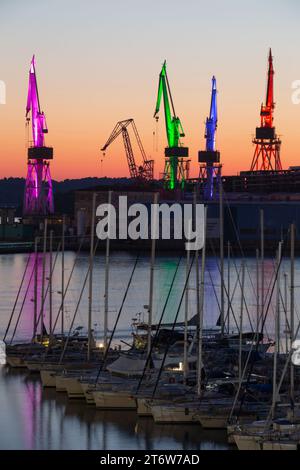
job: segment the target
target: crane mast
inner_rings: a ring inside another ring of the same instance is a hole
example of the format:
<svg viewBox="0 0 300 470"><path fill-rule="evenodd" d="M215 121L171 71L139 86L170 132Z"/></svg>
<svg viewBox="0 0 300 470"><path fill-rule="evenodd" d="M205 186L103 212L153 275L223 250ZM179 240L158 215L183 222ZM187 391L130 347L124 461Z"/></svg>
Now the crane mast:
<svg viewBox="0 0 300 470"><path fill-rule="evenodd" d="M215 152L216 148L216 135L218 119L217 110L217 92L216 79L214 76L212 80L211 105L209 118L206 119L206 130L205 134L206 144L206 150L208 151Z"/></svg>
<svg viewBox="0 0 300 470"><path fill-rule="evenodd" d="M200 181L202 181L204 185L203 195L206 200L212 200L218 190L221 177L222 166L220 164L220 153L216 149L216 134L218 121L217 102L217 83L214 75L212 78L212 84L211 99L210 112L209 116L206 120L205 138L206 140L206 151L199 151L200 175Z"/></svg>
<svg viewBox="0 0 300 470"><path fill-rule="evenodd" d="M131 178L136 179L149 181L153 180L154 174L154 164L153 160L148 160L143 146L138 132L137 128L133 119L126 119L128 120L119 121L114 128L111 134L106 143L100 151L105 152L110 145L117 139L120 134L122 134L123 142L125 149L130 176ZM141 166L137 166L136 164L134 155L128 130L129 126L131 126L133 130L143 161Z"/></svg>
<svg viewBox="0 0 300 470"><path fill-rule="evenodd" d="M53 148L45 146L45 134L48 132L45 115L41 112L35 67L35 57L33 56L30 67L28 92L26 110L26 121L28 125L31 119L32 131L32 140L28 146L28 168L25 188L24 205L24 215L31 216L44 216L54 213L52 182L49 164L49 160L53 159Z"/></svg>
<svg viewBox="0 0 300 470"><path fill-rule="evenodd" d="M164 104L165 123L168 146L165 150L165 154L166 160L165 165L164 178L167 189L173 190L177 188L179 181L182 188L188 176L189 162L184 159L188 157L188 148L181 146L180 138L185 136L181 122L179 118L176 114L166 69L166 60L162 67L159 77L158 91L154 118L158 119L162 97Z"/></svg>
<svg viewBox="0 0 300 470"><path fill-rule="evenodd" d="M275 72L274 72L272 52L270 48L269 57L269 61L268 80L267 89L266 104L261 106L261 127L268 128L273 128L274 112L275 107L274 98L274 76Z"/></svg>
<svg viewBox="0 0 300 470"><path fill-rule="evenodd" d="M282 171L282 166L280 153L281 151L281 141L277 135L274 125L274 112L275 108L274 95L274 76L275 74L274 69L272 52L270 48L268 60L268 75L266 100L265 104L261 104L261 110L260 114L261 120L261 126L256 129L256 135L253 141L255 149L250 171L252 172L261 171Z"/></svg>

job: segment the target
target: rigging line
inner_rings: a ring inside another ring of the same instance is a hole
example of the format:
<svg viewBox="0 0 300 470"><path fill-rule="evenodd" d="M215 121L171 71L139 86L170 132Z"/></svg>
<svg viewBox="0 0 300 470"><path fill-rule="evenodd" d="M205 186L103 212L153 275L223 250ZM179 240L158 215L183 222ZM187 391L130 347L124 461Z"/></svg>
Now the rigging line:
<svg viewBox="0 0 300 470"><path fill-rule="evenodd" d="M230 308L234 318L237 328L238 328L238 324L236 319L232 304L236 290L238 282L238 280L239 279L237 279L233 293L233 294L230 300L229 297L229 293L225 284L224 285L224 290L228 300L230 301ZM212 240L210 240L210 246L213 254L216 259L216 253ZM220 314L221 314L221 306L216 292L215 296L216 295L218 305ZM219 274L221 273L220 266L218 262L216 262ZM226 318L223 320L226 321L227 319L227 315ZM239 272L238 274L238 278L239 278Z"/></svg>
<svg viewBox="0 0 300 470"><path fill-rule="evenodd" d="M37 319L36 325L38 325L40 321L44 308L45 303L48 293L50 285L50 280L49 278L47 285L44 296L42 300L42 303L39 315ZM59 244L58 247L54 261L52 270L50 275L53 276L54 271L56 264L58 256L58 253L60 249L61 244ZM33 341L35 337L36 332L35 330L32 338L32 342Z"/></svg>
<svg viewBox="0 0 300 470"><path fill-rule="evenodd" d="M221 308L220 304L219 297L217 294L216 287L213 281L213 280L210 268L207 265L206 270L208 272L209 276L212 286L216 300L218 307L219 313L221 313Z"/></svg>
<svg viewBox="0 0 300 470"><path fill-rule="evenodd" d="M238 324L235 315L233 308L233 302L238 283L238 279L237 278L232 294L230 299L229 296L229 292L227 292L227 289L225 285L224 286L225 293L229 302L230 306L230 309L234 319L237 328L238 328ZM218 307L219 313L221 313L221 307L218 294L217 293L215 284L214 284L210 268L209 269L208 263L206 268L210 278L217 303ZM224 320L226 322L228 318L228 312ZM238 274L238 278L239 278L241 270L240 270Z"/></svg>
<svg viewBox="0 0 300 470"><path fill-rule="evenodd" d="M31 343L29 344L24 357L27 358L30 351L31 351L35 336L35 332L36 333L35 331L31 339ZM49 279L45 295L43 299L43 305L45 302L45 300L48 293L50 282L50 280ZM58 253L57 253L53 264L52 275L54 271L56 263ZM19 320L20 320L21 312L20 312L16 326L14 331L14 335L15 335L17 326L18 326ZM31 284L32 277L34 272L36 268L36 264L34 263L33 271L31 275L30 282ZM37 322L36 324L37 326L40 320L41 312L40 313L40 314L37 320ZM22 307L22 311L25 303L25 298ZM46 355L48 350L48 348L46 351ZM29 287L28 285L28 289L29 291ZM14 337L15 336L13 336L12 341Z"/></svg>
<svg viewBox="0 0 300 470"><path fill-rule="evenodd" d="M272 294L270 297L267 309L262 322L261 331L261 335L262 335L265 328L265 325L269 309L273 296L276 285L281 268L282 260L282 256L276 270L276 276L274 282L274 284L272 290ZM245 399L248 384L249 384L253 370L254 366L254 358L252 358L249 371L248 373L247 382L245 389L241 398L239 413L241 412ZM255 352L258 352L259 340L259 334L257 331L257 339L256 343ZM249 354L249 361L251 356L252 348L253 344L250 349ZM241 384L239 384L239 392L240 390ZM245 367L244 370L246 371Z"/></svg>
<svg viewBox="0 0 300 470"><path fill-rule="evenodd" d="M257 329L253 343L251 345L247 358L244 368L241 380L238 389L236 393L235 398L229 418L230 423L237 403L241 388L243 382L245 377L255 343L255 348L256 352L258 350L259 338L259 333ZM252 359L251 367L248 374L247 383L248 385L253 369L254 365L254 361ZM241 402L239 410L240 414L243 404L245 396L246 390L245 388L243 396L241 399ZM278 267L278 274L281 268L281 261ZM263 333L264 329L264 324L262 324L261 332L262 331ZM276 282L276 278L275 280L273 290L274 292ZM300 322L299 324L299 329L300 327ZM266 313L265 318L267 314L268 313ZM264 316L262 313L262 317Z"/></svg>
<svg viewBox="0 0 300 470"><path fill-rule="evenodd" d="M19 298L25 279L27 271L32 255L32 253L30 253L30 255L28 257L25 268L22 278L21 283L19 287L15 301L13 307L8 324L3 339L4 343L5 341L7 336L13 319L18 302Z"/></svg>
<svg viewBox="0 0 300 470"><path fill-rule="evenodd" d="M103 361L99 369L95 382L95 384L97 384L101 373L103 370L106 363L110 348L116 329L118 323L127 297L132 280L140 257L140 255L138 254L135 261L125 292L122 301L116 320L112 331L110 337L104 356Z"/></svg>
<svg viewBox="0 0 300 470"><path fill-rule="evenodd" d="M55 331L60 314L62 311L62 307L63 305L68 291L73 275L78 259L80 253L84 242L88 236L86 235L84 236L83 236L80 242L80 244L76 253L75 259L72 267L64 293L63 292L63 297L55 320L53 328L53 331Z"/></svg>
<svg viewBox="0 0 300 470"><path fill-rule="evenodd" d="M233 302L240 279L242 268L241 266L240 269L238 273L237 272L237 277L231 298L229 300L230 304L229 307L234 319L235 324L237 328L237 330L239 330L239 326L237 321L233 307ZM228 320L228 314L229 316L230 312L227 312L225 317L224 320L225 324ZM228 333L229 335L229 330ZM226 290L225 291L226 293Z"/></svg>
<svg viewBox="0 0 300 470"><path fill-rule="evenodd" d="M150 350L148 355L147 356L143 371L142 376L138 384L136 391L137 394L142 384L146 371L151 358L153 349L155 345L156 340L157 340L160 328L162 324L162 322L168 303L171 296L172 290L174 286L176 278L178 273L182 258L182 256L181 256L177 264L167 296L164 305L160 318L158 325L156 327L156 332L151 344Z"/></svg>
<svg viewBox="0 0 300 470"><path fill-rule="evenodd" d="M231 298L231 312L233 315L235 323L237 327L237 329L239 329L237 319L236 321L235 313L233 309L232 302L234 298L235 293L238 285L239 282L240 284L240 279L241 267L239 271L237 270L237 266L235 266L237 277L236 283L233 294ZM230 301L229 297L229 293L225 284L224 282L223 288L226 295L228 301L229 300ZM215 249L213 244L211 240L210 242L213 254L215 257L216 258L217 258ZM217 261L217 265L219 274L221 273L220 265ZM227 315L226 318L223 320L226 321L227 319ZM233 248L232 250L232 254L234 254L233 252ZM221 313L221 309L220 307L220 311Z"/></svg>
<svg viewBox="0 0 300 470"><path fill-rule="evenodd" d="M291 230L290 226L289 228L285 236L286 237L282 237L282 242L283 244L286 243L286 250L287 248L287 242L288 242ZM273 258L273 266L274 268L273 277L275 272L276 266ZM280 289L280 294L282 302L283 302L283 300L281 291ZM274 313L274 308L272 304L272 309ZM267 297L269 293L269 289L267 292ZM269 287L270 289L270 286Z"/></svg>
<svg viewBox="0 0 300 470"><path fill-rule="evenodd" d="M163 285L163 288L158 302L157 303L158 305L156 311L157 309L157 315L155 316L158 316L158 312L159 308L160 305L164 305L163 309L163 313L164 313L166 308L163 290L165 289L168 292L167 297L168 300L170 296L169 293L170 286L174 288L175 281L174 276L174 272L177 273L179 269L182 258L182 256L179 256L178 260L175 266L175 271L170 275L171 279L166 279ZM159 269L160 267L160 272L158 276L158 283L160 283L160 277L166 278L166 273L169 273L168 272L168 268L164 268L163 265L158 266ZM175 287L175 289L174 294L177 295L177 291ZM166 272L165 274L164 272L165 270Z"/></svg>
<svg viewBox="0 0 300 470"><path fill-rule="evenodd" d="M171 331L173 334L181 308L182 304L185 294L185 292L189 283L191 271L196 257L196 255L194 254L187 274L186 279L178 307L174 320ZM162 362L159 371L157 379L153 390L152 397L154 399L155 395L157 388L163 369L170 345L171 344L167 343Z"/></svg>
<svg viewBox="0 0 300 470"><path fill-rule="evenodd" d="M226 192L223 190L224 197L230 216L235 233L241 253L243 258L245 258L245 255L243 250L238 232L237 227L234 221L230 205L229 206L229 201L226 195ZM255 295L255 287L252 281L252 279L249 272L248 266L247 265L247 270L250 281L254 293ZM288 238L290 231L290 227L282 241L284 242L288 240ZM264 308L266 303L265 301Z"/></svg>
<svg viewBox="0 0 300 470"><path fill-rule="evenodd" d="M283 383L284 378L286 374L294 352L293 348L292 347L286 359L286 362L284 367L282 373L278 386L277 385L276 395L279 396L281 387ZM299 323L293 339L293 343L297 338L300 330L300 323ZM271 406L267 420L267 422L270 422L272 414L272 408Z"/></svg>
<svg viewBox="0 0 300 470"><path fill-rule="evenodd" d="M90 263L84 280L84 281L78 300L72 320L64 347L59 360L59 365L61 365L66 352L71 334L74 324L79 308L85 288L90 272L91 268ZM93 256L94 258L99 243L99 239L97 239L93 252Z"/></svg>
<svg viewBox="0 0 300 470"><path fill-rule="evenodd" d="M271 293L271 286L275 275L276 267L273 259L273 272L270 281L265 298L267 301L268 296L271 295L271 299L273 297ZM274 310L274 306L271 302L270 307L271 313L273 314L273 318L275 314ZM269 336L268 333L267 326L266 324L265 329L267 336Z"/></svg>
<svg viewBox="0 0 300 470"><path fill-rule="evenodd" d="M276 273L276 267L273 259L273 272L270 281L265 298L267 300L269 295L271 296L270 300L271 300L270 306L270 310L274 318L275 313L274 310L274 306L272 302L273 295L271 292L271 288L274 277ZM265 326L265 331L267 336L269 336L267 327L267 323ZM261 321L261 318L260 319Z"/></svg>
<svg viewBox="0 0 300 470"><path fill-rule="evenodd" d="M34 265L29 279L29 280L25 293L21 306L14 329L12 337L10 340L10 345L12 345L13 340L15 336L17 329L21 316L29 290L34 272L35 271L35 267Z"/></svg>
<svg viewBox="0 0 300 470"><path fill-rule="evenodd" d="M228 198L227 197L223 187L223 197L225 201L226 205L227 208L230 215L230 217L232 224L236 237L237 242L241 253L242 259L246 261L245 253L242 246L237 227L234 221L231 208L229 204ZM248 266L246 264L246 268L254 294L255 294L255 287L249 272Z"/></svg>
<svg viewBox="0 0 300 470"><path fill-rule="evenodd" d="M251 318L247 303L246 302L244 298L244 303L246 310L248 318L252 332L254 332L253 324ZM242 261L244 261L246 266L248 275L252 284L252 280L250 274L250 273L247 267L246 258L242 258ZM238 272L236 261L234 256L233 259L233 264L237 274ZM240 276L238 276L238 282L241 289L242 289L241 280L240 281ZM225 289L226 291L226 287L225 285ZM255 291L254 292L255 294Z"/></svg>

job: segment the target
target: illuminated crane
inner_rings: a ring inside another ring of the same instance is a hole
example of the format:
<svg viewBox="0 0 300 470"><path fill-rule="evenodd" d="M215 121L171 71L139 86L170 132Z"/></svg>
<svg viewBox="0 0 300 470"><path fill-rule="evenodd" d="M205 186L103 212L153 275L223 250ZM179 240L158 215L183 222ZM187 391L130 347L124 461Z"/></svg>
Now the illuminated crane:
<svg viewBox="0 0 300 470"><path fill-rule="evenodd" d="M104 147L100 151L105 152L106 150L119 135L122 134L130 175L131 178L149 181L153 180L154 174L154 160L148 160L144 149L136 126L133 119L127 119L117 123ZM128 130L128 128L131 124L140 151L142 156L143 162L142 166L137 166L135 160L133 151Z"/></svg>
<svg viewBox="0 0 300 470"><path fill-rule="evenodd" d="M200 180L204 182L204 198L207 200L213 200L216 191L218 190L222 171L222 165L220 165L220 152L216 150L216 135L218 119L217 106L217 91L216 78L212 77L212 86L211 101L210 114L206 121L206 129L205 133L206 145L206 151L199 151L200 175Z"/></svg>
<svg viewBox="0 0 300 470"><path fill-rule="evenodd" d="M261 126L256 129L256 136L253 142L255 145L255 150L250 172L251 171L281 171L282 167L280 154L281 146L281 141L276 134L275 126L273 126L275 105L274 100L274 72L272 52L270 49L268 62L269 60L268 80L267 89L266 104L261 106Z"/></svg>
<svg viewBox="0 0 300 470"><path fill-rule="evenodd" d="M162 96L164 101L165 122L168 146L165 150L165 155L166 159L165 163L164 178L166 188L172 190L176 189L179 181L181 187L183 187L185 182L188 177L190 160L185 160L189 155L188 148L181 146L180 142L180 138L185 136L180 119L176 115L173 101L170 89L166 68L166 62L165 60L159 78L157 101L154 116L157 120L160 107Z"/></svg>
<svg viewBox="0 0 300 470"><path fill-rule="evenodd" d="M31 119L32 127L32 141L28 147L28 168L25 188L24 207L23 209L24 215L37 216L44 216L54 213L52 183L49 164L49 160L53 159L53 148L45 146L45 134L48 133L45 116L43 112L41 112L38 91L35 67L35 57L33 56L31 63L29 75L29 84L26 111L26 121L28 126ZM31 112L31 118L28 116Z"/></svg>

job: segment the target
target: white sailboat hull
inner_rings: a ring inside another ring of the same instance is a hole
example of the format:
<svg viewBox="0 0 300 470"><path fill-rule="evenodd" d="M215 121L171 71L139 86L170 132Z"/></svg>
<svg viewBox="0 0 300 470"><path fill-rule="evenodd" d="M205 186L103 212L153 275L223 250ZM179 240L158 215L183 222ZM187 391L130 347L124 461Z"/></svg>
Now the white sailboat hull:
<svg viewBox="0 0 300 470"><path fill-rule="evenodd" d="M86 399L87 404L91 405L95 405L95 400L93 395L93 391L95 391L95 386L85 382L81 382L80 384L84 395L85 401Z"/></svg>
<svg viewBox="0 0 300 470"><path fill-rule="evenodd" d="M6 356L6 361L9 366L13 368L26 368L26 366L22 357L16 356Z"/></svg>
<svg viewBox="0 0 300 470"><path fill-rule="evenodd" d="M237 434L233 435L234 440L239 450L244 451L254 451L261 450L261 445L262 441L260 437L248 435L242 435Z"/></svg>
<svg viewBox="0 0 300 470"><path fill-rule="evenodd" d="M143 417L152 417L151 404L151 400L144 398L138 398L136 399L137 405L137 412L138 416Z"/></svg>
<svg viewBox="0 0 300 470"><path fill-rule="evenodd" d="M96 408L103 409L130 409L135 410L137 406L135 398L132 396L131 392L123 391L101 391L97 390L93 392L94 401L95 399Z"/></svg>
<svg viewBox="0 0 300 470"><path fill-rule="evenodd" d="M40 372L41 382L42 380L42 386L46 388L47 387L55 388L56 386L56 375L55 371L51 370L43 369Z"/></svg>
<svg viewBox="0 0 300 470"><path fill-rule="evenodd" d="M69 398L74 399L84 399L85 397L82 387L78 378L74 377L75 378L68 378L70 379L66 381L66 390Z"/></svg>
<svg viewBox="0 0 300 470"><path fill-rule="evenodd" d="M62 375L57 375L55 376L56 390L58 392L67 392L67 387L66 389L68 379L69 378Z"/></svg>
<svg viewBox="0 0 300 470"><path fill-rule="evenodd" d="M197 419L196 414L197 410L192 408L186 407L157 405L153 405L151 408L153 418L156 423L188 423L193 424L197 423Z"/></svg>
<svg viewBox="0 0 300 470"><path fill-rule="evenodd" d="M264 442L262 448L263 446L263 450L268 451L297 451L298 449L297 443L290 442L275 442L269 441L271 442Z"/></svg>

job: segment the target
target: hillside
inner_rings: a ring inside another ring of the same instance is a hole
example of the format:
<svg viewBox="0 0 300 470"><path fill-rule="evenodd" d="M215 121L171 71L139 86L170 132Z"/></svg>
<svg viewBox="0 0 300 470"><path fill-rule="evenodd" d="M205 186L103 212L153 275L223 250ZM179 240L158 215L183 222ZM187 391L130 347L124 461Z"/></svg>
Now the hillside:
<svg viewBox="0 0 300 470"><path fill-rule="evenodd" d="M55 203L55 208L57 212L69 214L73 212L74 194L74 190L83 189L100 185L125 184L130 184L130 180L126 178L102 178L90 177L92 178L70 179L59 181L53 181L53 187ZM25 183L25 178L10 178L0 179L0 205L11 204L18 206L17 215L21 215L22 211L23 199Z"/></svg>

